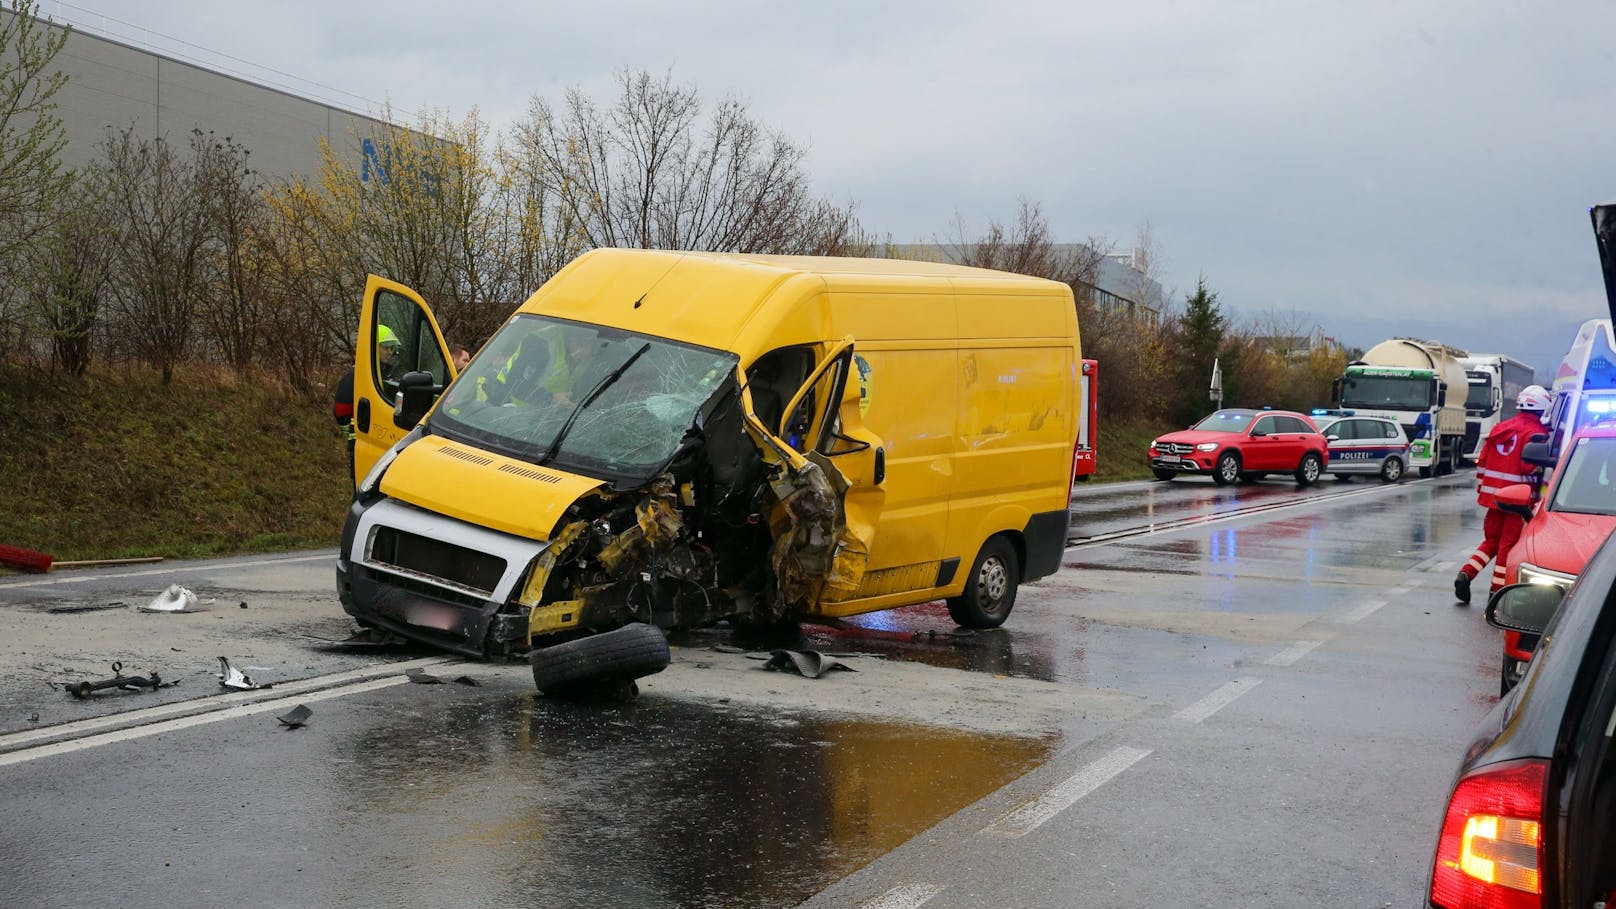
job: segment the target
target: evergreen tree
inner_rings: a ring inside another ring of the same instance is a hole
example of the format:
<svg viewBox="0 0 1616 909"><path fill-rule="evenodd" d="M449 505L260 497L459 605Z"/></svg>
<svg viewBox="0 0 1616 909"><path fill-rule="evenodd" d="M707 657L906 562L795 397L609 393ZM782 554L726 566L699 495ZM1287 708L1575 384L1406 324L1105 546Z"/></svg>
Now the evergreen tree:
<svg viewBox="0 0 1616 909"><path fill-rule="evenodd" d="M1207 396L1214 361L1223 351L1228 324L1219 304L1217 293L1209 289L1203 276L1198 279L1195 292L1186 296L1184 308L1176 320L1176 374L1175 413L1179 423L1187 425L1205 415L1212 403ZM1224 362L1225 403L1233 403L1234 397L1228 384L1233 364Z"/></svg>

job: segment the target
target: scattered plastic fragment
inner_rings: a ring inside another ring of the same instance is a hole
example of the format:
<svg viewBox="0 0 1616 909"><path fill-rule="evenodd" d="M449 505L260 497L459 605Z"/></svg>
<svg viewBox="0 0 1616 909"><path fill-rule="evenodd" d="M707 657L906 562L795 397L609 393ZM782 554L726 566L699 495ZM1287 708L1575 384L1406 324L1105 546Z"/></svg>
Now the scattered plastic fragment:
<svg viewBox="0 0 1616 909"><path fill-rule="evenodd" d="M408 679L411 683L422 684L443 684L443 680L436 676L427 673L419 669L409 669L406 674Z"/></svg>
<svg viewBox="0 0 1616 909"><path fill-rule="evenodd" d="M239 690L257 690L268 689L272 687L272 683L259 684L254 682L239 669L231 665L227 658L221 656L217 658L220 665L218 676L221 686Z"/></svg>
<svg viewBox="0 0 1616 909"><path fill-rule="evenodd" d="M305 705L300 704L287 713L277 717L278 721L285 727L289 729L295 729L303 727L308 719L312 714L312 710Z"/></svg>
<svg viewBox="0 0 1616 909"><path fill-rule="evenodd" d="M472 687L481 687L482 683L473 677L462 675L452 680L456 683Z"/></svg>
<svg viewBox="0 0 1616 909"><path fill-rule="evenodd" d="M195 610L197 599L194 593L188 589L174 583L145 606L141 607L141 611L148 612L181 612Z"/></svg>
<svg viewBox="0 0 1616 909"><path fill-rule="evenodd" d="M850 666L829 655L814 650L774 650L764 664L763 669L778 671L794 671L808 678L819 678L827 672L838 670L845 671L857 671Z"/></svg>

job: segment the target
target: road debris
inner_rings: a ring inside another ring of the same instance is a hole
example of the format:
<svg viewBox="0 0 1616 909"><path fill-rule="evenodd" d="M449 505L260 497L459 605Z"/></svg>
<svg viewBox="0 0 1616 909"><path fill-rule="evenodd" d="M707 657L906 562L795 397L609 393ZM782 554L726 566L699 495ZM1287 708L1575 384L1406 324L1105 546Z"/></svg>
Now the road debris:
<svg viewBox="0 0 1616 909"><path fill-rule="evenodd" d="M408 679L411 683L420 684L443 684L443 680L439 677L429 674L419 669L409 669L406 673Z"/></svg>
<svg viewBox="0 0 1616 909"><path fill-rule="evenodd" d="M92 560L56 561L52 563L50 570L82 568L122 566L140 564L149 564L163 561L165 557L158 556L154 557L142 557Z"/></svg>
<svg viewBox="0 0 1616 909"><path fill-rule="evenodd" d="M471 687L482 687L482 683L473 677L462 675L452 679L455 683Z"/></svg>
<svg viewBox="0 0 1616 909"><path fill-rule="evenodd" d="M277 717L278 722L288 729L295 729L303 727L308 719L312 714L312 710L305 705L300 704L284 714Z"/></svg>
<svg viewBox="0 0 1616 909"><path fill-rule="evenodd" d="M258 684L253 681L239 669L231 665L226 657L217 657L221 670L217 673L221 686L239 690L261 690L271 688L273 683Z"/></svg>
<svg viewBox="0 0 1616 909"><path fill-rule="evenodd" d="M45 610L49 614L74 614L98 611L128 608L128 603L121 601L90 604L73 604L54 606Z"/></svg>
<svg viewBox="0 0 1616 909"><path fill-rule="evenodd" d="M18 547L0 545L0 565L11 567L23 570L42 573L50 570L53 562L53 557L47 554Z"/></svg>
<svg viewBox="0 0 1616 909"><path fill-rule="evenodd" d="M794 671L808 678L819 678L829 671L856 671L854 668L827 654L812 650L776 650L771 652L769 659L763 665L764 669L774 671Z"/></svg>
<svg viewBox="0 0 1616 909"><path fill-rule="evenodd" d="M75 683L64 683L64 688L77 699L86 699L97 690L116 689L131 691L153 690L175 684L164 685L158 673L154 671L147 676L122 676L122 662L115 661L111 664L112 678L96 681L82 681Z"/></svg>
<svg viewBox="0 0 1616 909"><path fill-rule="evenodd" d="M194 593L187 588L177 584L172 584L145 606L141 607L142 612L177 612L194 611L197 603L197 599Z"/></svg>
<svg viewBox="0 0 1616 909"><path fill-rule="evenodd" d="M306 634L299 635L327 646L348 649L370 650L375 649L388 649L410 644L408 640L399 635L373 628L365 628L357 631L345 639L337 640Z"/></svg>

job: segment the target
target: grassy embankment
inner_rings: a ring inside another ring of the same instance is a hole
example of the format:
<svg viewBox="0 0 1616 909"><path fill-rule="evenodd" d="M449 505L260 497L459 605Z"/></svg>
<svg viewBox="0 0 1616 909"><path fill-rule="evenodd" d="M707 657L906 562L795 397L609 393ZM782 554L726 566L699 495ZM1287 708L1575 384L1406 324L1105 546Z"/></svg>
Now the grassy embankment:
<svg viewBox="0 0 1616 909"><path fill-rule="evenodd" d="M48 552L59 561L150 556L177 558L330 546L337 542L349 490L344 453L324 399L296 396L272 384L238 383L228 379L182 377L166 388L146 372L94 375L78 381L8 367L0 370L0 543ZM1156 428L1102 424L1098 481L1148 478L1142 455Z"/></svg>
<svg viewBox="0 0 1616 909"><path fill-rule="evenodd" d="M325 400L296 396L272 383L237 382L218 378L178 377L168 388L144 371L68 379L7 367L0 370L0 543L44 551L59 561L150 556L177 558L326 546L336 543L349 491L345 455Z"/></svg>

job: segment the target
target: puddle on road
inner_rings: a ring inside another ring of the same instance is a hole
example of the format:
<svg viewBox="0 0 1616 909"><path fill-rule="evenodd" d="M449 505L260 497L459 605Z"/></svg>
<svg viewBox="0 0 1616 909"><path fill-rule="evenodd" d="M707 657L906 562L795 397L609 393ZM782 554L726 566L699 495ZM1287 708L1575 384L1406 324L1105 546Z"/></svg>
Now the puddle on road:
<svg viewBox="0 0 1616 909"><path fill-rule="evenodd" d="M386 868L395 885L418 901L434 894L457 895L461 905L697 905L706 907L791 905L839 880L1041 763L1058 747L1053 739L997 737L869 721L697 705L649 697L609 707L552 701L530 692L493 702L442 704L404 724L379 722L333 744L323 763L330 768L329 835L350 868ZM377 903L374 876L361 875L351 893L332 892L334 904Z"/></svg>

